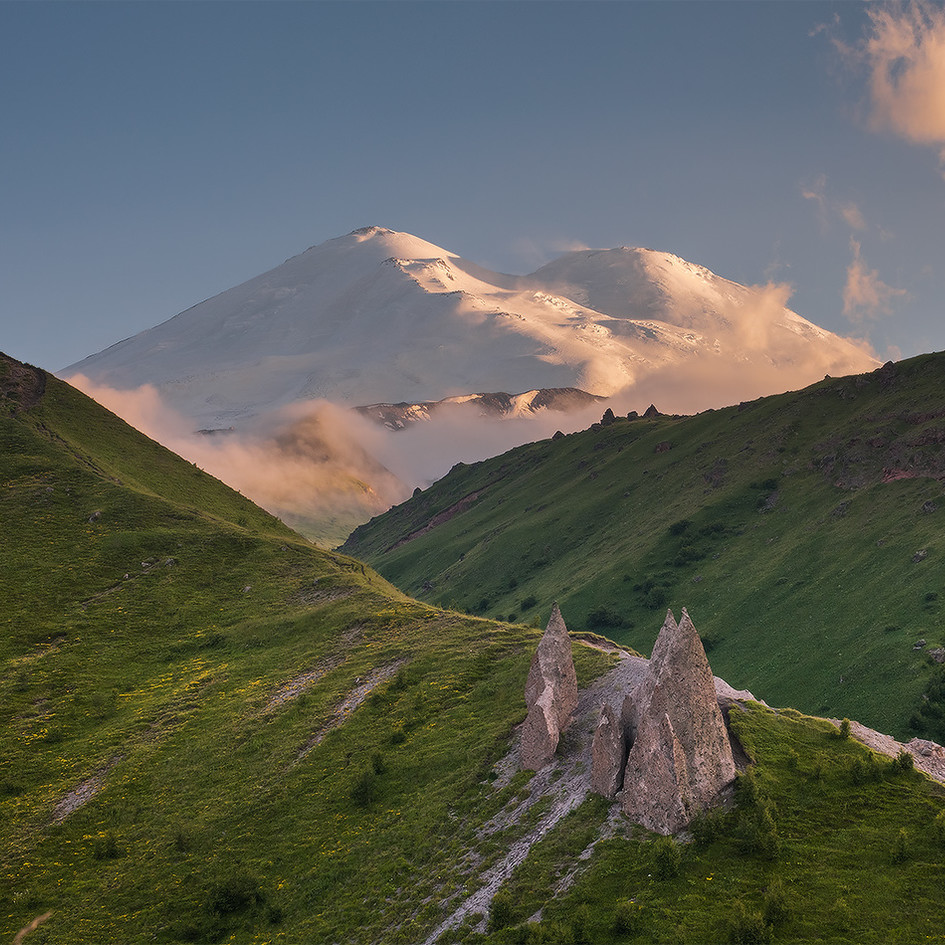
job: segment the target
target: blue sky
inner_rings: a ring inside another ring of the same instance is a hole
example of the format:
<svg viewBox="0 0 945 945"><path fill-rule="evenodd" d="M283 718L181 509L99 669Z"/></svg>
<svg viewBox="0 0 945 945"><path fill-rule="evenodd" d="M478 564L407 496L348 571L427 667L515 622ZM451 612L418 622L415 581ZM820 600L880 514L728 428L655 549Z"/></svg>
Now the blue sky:
<svg viewBox="0 0 945 945"><path fill-rule="evenodd" d="M742 283L788 282L794 310L834 332L868 338L882 358L945 348L945 212L945 16L941 4L869 5L851 2L392 2L0 3L0 349L54 370L161 321L322 241L371 223L409 231L493 269L525 273L570 247L636 245L668 250Z"/></svg>

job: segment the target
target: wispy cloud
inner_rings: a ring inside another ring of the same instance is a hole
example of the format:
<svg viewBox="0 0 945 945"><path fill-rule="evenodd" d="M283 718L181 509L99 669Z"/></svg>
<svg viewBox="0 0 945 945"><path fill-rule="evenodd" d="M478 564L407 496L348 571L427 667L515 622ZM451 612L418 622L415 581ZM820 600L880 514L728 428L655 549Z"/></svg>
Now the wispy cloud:
<svg viewBox="0 0 945 945"><path fill-rule="evenodd" d="M828 195L827 180L826 175L822 174L811 183L801 185L801 193L804 198L816 204L821 227L826 230L832 217L840 217L853 231L864 231L869 227L865 216L857 203L851 200L843 201Z"/></svg>
<svg viewBox="0 0 945 945"><path fill-rule="evenodd" d="M565 253L586 250L591 248L582 241L559 237L546 239L523 236L513 240L510 249L515 258L518 259L523 268L537 269Z"/></svg>
<svg viewBox="0 0 945 945"><path fill-rule="evenodd" d="M872 30L857 51L869 67L870 121L875 130L888 130L914 143L939 146L940 159L945 163L945 8L920 0L905 3L870 5L867 10Z"/></svg>
<svg viewBox="0 0 945 945"><path fill-rule="evenodd" d="M895 299L903 299L909 297L906 290L892 287L881 280L877 270L870 268L862 258L860 243L852 238L850 242L853 258L847 270L846 281L843 291L843 314L853 323L860 324L883 315L890 315L893 310L892 304Z"/></svg>

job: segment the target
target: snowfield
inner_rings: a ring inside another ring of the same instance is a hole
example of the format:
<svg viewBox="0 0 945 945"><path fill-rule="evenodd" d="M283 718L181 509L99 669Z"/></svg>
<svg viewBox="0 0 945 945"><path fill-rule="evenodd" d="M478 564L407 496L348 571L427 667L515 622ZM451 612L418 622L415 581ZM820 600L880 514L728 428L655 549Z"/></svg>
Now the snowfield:
<svg viewBox="0 0 945 945"><path fill-rule="evenodd" d="M273 408L320 398L347 405L432 401L484 391L507 392L572 387L603 396L639 394L648 401L663 391L662 409L694 410L805 385L825 375L865 371L878 364L865 346L821 329L785 307L790 291L784 286L744 287L668 253L632 248L572 251L527 276L492 273L414 235L369 226L311 248L275 268L64 369L62 376L82 374L98 385L124 390L152 384L166 403L204 429L236 426Z"/></svg>

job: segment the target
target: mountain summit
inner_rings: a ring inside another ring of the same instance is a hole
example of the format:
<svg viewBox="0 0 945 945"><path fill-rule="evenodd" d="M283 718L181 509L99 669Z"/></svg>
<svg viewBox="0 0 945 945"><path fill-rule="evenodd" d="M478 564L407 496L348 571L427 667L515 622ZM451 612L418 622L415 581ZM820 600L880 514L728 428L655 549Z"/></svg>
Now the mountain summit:
<svg viewBox="0 0 945 945"><path fill-rule="evenodd" d="M631 248L570 252L526 277L493 273L419 237L371 226L313 247L275 268L64 369L63 376L82 374L95 383L123 390L153 383L166 401L203 427L229 426L269 408L318 397L352 405L433 400L471 392L572 387L609 397L685 366L696 369L702 394L720 380L730 401L802 385L820 377L868 369L877 363L857 344L819 328L785 307L788 292L778 287L745 287L667 253ZM711 406L697 397L683 410Z"/></svg>

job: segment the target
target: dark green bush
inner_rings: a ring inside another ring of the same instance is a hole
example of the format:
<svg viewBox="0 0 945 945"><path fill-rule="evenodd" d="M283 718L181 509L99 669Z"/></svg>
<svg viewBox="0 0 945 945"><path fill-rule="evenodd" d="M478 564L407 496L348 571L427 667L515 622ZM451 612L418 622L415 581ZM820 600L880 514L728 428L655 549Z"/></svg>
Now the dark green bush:
<svg viewBox="0 0 945 945"><path fill-rule="evenodd" d="M512 923L513 909L513 900L506 890L499 890L494 896L491 903L488 924L488 932L494 932L507 927Z"/></svg>
<svg viewBox="0 0 945 945"><path fill-rule="evenodd" d="M373 802L377 794L377 776L372 767L363 771L355 781L350 789L349 796L356 806L366 808Z"/></svg>
<svg viewBox="0 0 945 945"><path fill-rule="evenodd" d="M611 628L618 628L623 626L625 621L621 614L615 610L606 606L600 606L588 613L586 620L586 626L591 630L599 630Z"/></svg>
<svg viewBox="0 0 945 945"><path fill-rule="evenodd" d="M654 863L653 869L655 878L662 880L674 878L679 875L681 863L681 854L680 849L676 842L670 837L660 836L653 845Z"/></svg>
<svg viewBox="0 0 945 945"><path fill-rule="evenodd" d="M786 893L780 879L775 877L769 884L766 890L763 905L763 917L765 924L773 928L783 923L788 918L789 912Z"/></svg>
<svg viewBox="0 0 945 945"><path fill-rule="evenodd" d="M616 934L631 935L636 935L642 930L643 922L643 909L641 905L631 901L622 901L617 903L612 924L612 929Z"/></svg>
<svg viewBox="0 0 945 945"><path fill-rule="evenodd" d="M772 928L765 920L762 914L754 910L749 910L740 900L736 905L735 913L729 925L729 941L735 945L766 945L772 941Z"/></svg>

